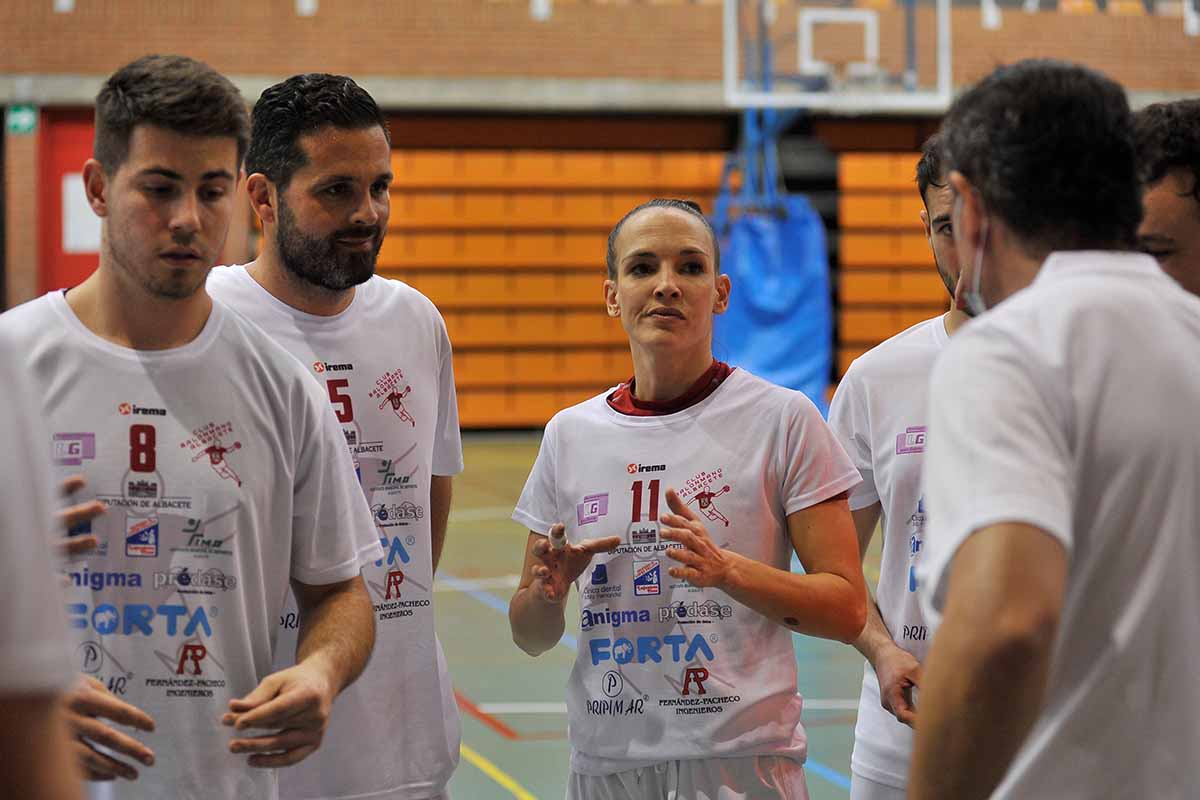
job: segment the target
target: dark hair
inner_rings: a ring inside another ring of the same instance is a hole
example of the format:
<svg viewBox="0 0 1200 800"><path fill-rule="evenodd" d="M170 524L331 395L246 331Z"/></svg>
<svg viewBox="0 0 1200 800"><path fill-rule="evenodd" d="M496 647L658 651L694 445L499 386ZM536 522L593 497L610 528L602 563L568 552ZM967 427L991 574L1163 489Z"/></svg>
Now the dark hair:
<svg viewBox="0 0 1200 800"><path fill-rule="evenodd" d="M998 68L954 102L941 129L946 170L961 172L979 192L987 208L1012 228L1030 255L1040 256L1054 250L1127 248L1134 245L1142 211L1135 162L1132 116L1122 87L1099 73L1076 65L1046 60L1028 60Z"/></svg>
<svg viewBox="0 0 1200 800"><path fill-rule="evenodd" d="M607 272L610 280L615 280L617 275L617 255L615 249L617 237L626 222L641 211L652 208L665 208L678 210L687 213L701 221L711 237L714 257L714 270L718 275L720 271L720 250L718 238L710 222L704 214L700 205L694 201L670 198L655 198L637 206L625 214L608 235L606 257Z"/></svg>
<svg viewBox="0 0 1200 800"><path fill-rule="evenodd" d="M1190 99L1171 103L1150 105L1134 115L1134 128L1137 150L1139 177L1145 186L1158 183L1169 171L1180 168L1190 170L1193 177L1192 196L1200 202L1200 100Z"/></svg>
<svg viewBox="0 0 1200 800"><path fill-rule="evenodd" d="M176 133L203 136L227 136L236 139L239 167L246 152L249 138L249 117L245 101L231 81L205 64L187 57L172 55L147 55L132 62L111 75L96 97L93 155L110 175L115 172L128 156L130 136L137 125L154 125Z"/></svg>
<svg viewBox="0 0 1200 800"><path fill-rule="evenodd" d="M253 108L251 145L246 159L247 173L262 173L281 189L287 186L295 172L307 164L307 158L299 145L298 138L327 126L355 130L379 126L390 144L390 135L385 117L372 97L349 77L322 73L308 73L294 76L265 90Z"/></svg>
<svg viewBox="0 0 1200 800"><path fill-rule="evenodd" d="M916 180L923 203L927 189L931 186L938 188L944 188L947 184L945 171L942 156L942 139L939 133L934 133L922 145L922 154L916 168Z"/></svg>

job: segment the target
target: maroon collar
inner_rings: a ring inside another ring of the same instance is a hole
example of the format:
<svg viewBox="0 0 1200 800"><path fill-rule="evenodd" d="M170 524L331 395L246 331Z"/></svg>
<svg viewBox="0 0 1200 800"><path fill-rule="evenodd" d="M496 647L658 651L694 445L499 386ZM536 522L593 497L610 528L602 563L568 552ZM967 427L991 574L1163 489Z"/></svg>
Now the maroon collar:
<svg viewBox="0 0 1200 800"><path fill-rule="evenodd" d="M657 416L676 413L699 403L712 394L734 370L729 365L714 359L712 364L686 392L673 400L662 402L637 400L634 396L634 378L620 385L606 399L610 407L620 413L631 416Z"/></svg>

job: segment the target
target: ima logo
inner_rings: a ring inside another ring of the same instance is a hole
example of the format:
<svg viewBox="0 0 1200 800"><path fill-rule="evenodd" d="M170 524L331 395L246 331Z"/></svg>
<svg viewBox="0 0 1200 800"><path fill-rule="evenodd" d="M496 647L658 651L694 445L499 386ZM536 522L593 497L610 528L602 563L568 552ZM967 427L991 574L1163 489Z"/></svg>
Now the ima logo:
<svg viewBox="0 0 1200 800"><path fill-rule="evenodd" d="M644 465L631 463L627 465L627 470L629 474L645 473L650 472L660 472L665 471L667 467L665 464L655 465Z"/></svg>
<svg viewBox="0 0 1200 800"><path fill-rule="evenodd" d="M685 670L684 680L681 695L688 696L691 692L691 687L694 682L696 689L696 694L701 696L706 694L704 683L710 677L707 669L700 667L690 667Z"/></svg>
<svg viewBox="0 0 1200 800"><path fill-rule="evenodd" d="M202 644L190 644L184 644L181 650L177 668L175 674L180 675L189 674L198 676L202 674L201 667L201 663L207 655L207 648ZM192 671L189 673L186 669L186 665L190 661L192 665Z"/></svg>

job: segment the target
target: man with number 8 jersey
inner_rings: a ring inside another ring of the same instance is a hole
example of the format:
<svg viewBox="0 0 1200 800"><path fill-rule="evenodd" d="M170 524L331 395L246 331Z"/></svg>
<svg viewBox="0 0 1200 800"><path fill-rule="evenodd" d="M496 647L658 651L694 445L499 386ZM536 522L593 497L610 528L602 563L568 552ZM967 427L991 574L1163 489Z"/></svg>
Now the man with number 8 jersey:
<svg viewBox="0 0 1200 800"><path fill-rule="evenodd" d="M13 341L28 361L52 431L51 451L62 474L82 474L108 512L90 523L100 547L68 565L67 622L77 638L77 668L153 718L153 731L137 734L152 752L136 780L114 784L115 798L271 800L277 796L275 768L298 763L319 747L334 699L363 669L373 644L374 618L358 568L365 552L380 550L340 429L324 395L295 359L203 289L226 235L248 129L244 103L228 80L190 58L152 56L141 59L112 75L97 99L96 154L82 169L88 201L102 223L100 266L83 284L36 299L0 316L0 335ZM294 667L272 670L280 612L290 587L302 601ZM109 763L123 738L96 722L78 736L89 747L88 774Z"/></svg>
<svg viewBox="0 0 1200 800"><path fill-rule="evenodd" d="M514 641L532 656L557 645L565 629L565 599L573 582L580 596L578 651L567 689L571 758L567 797L591 800L694 798L806 798L803 764L806 748L791 631L852 642L865 621L865 592L846 492L860 481L857 472L812 403L804 396L713 360L711 345L712 317L724 310L731 284L720 272L717 240L697 206L683 201L657 199L633 210L615 227L609 240L607 306L629 335L635 375L629 383L558 413L547 426L540 452L513 516L530 530L522 580L509 608ZM789 572L793 550L807 570L803 576ZM565 530L566 545L551 547L546 535Z"/></svg>

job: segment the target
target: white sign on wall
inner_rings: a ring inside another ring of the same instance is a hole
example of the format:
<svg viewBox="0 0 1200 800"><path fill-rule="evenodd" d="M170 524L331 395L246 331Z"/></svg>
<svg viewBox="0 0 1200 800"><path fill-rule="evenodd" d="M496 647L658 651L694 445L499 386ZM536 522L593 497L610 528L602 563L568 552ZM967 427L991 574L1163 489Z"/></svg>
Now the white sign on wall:
<svg viewBox="0 0 1200 800"><path fill-rule="evenodd" d="M100 219L93 211L88 203L81 173L67 173L62 176L62 248L64 253L75 254L98 253L100 249L101 231Z"/></svg>

